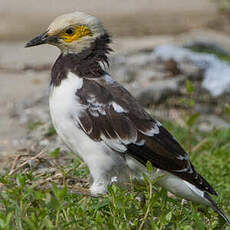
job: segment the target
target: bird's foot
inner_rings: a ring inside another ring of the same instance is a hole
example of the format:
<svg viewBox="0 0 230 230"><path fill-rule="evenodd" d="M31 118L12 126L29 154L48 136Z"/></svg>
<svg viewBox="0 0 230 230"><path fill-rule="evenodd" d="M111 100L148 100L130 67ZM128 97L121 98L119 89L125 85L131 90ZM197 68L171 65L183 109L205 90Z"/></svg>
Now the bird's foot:
<svg viewBox="0 0 230 230"><path fill-rule="evenodd" d="M93 196L95 196L102 195L107 193L107 185L103 183L93 183L90 188L90 191Z"/></svg>
<svg viewBox="0 0 230 230"><path fill-rule="evenodd" d="M187 205L188 201L186 199L182 199L181 204L182 206Z"/></svg>

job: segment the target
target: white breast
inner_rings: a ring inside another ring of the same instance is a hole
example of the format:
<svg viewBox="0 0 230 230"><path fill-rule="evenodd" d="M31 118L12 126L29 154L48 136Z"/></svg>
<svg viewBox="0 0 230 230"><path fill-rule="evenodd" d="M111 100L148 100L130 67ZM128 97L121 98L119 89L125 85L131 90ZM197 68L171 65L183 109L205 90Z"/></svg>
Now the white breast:
<svg viewBox="0 0 230 230"><path fill-rule="evenodd" d="M89 142L94 142L78 127L77 122L78 118L81 114L81 113L85 108L85 106L79 103L76 93L83 85L83 79L70 72L69 72L66 79L62 80L61 84L56 87L54 86L51 88L49 101L51 118L54 126L58 134L61 138L74 153L78 152L79 156L82 158L83 151L86 152L85 146Z"/></svg>
<svg viewBox="0 0 230 230"><path fill-rule="evenodd" d="M70 72L66 79L62 80L61 84L58 86L51 86L49 101L50 111L52 121L55 128L58 134L61 138L67 145L67 146L73 150L73 139L75 135L82 135L80 130L76 130L75 126L71 117L75 113L77 117L85 107L79 103L75 95L75 92L82 87L83 79L78 77ZM73 136L73 128L74 130L74 136Z"/></svg>
<svg viewBox="0 0 230 230"><path fill-rule="evenodd" d="M49 101L51 118L54 126L58 134L66 145L76 154L87 164L91 171L95 171L102 170L106 171L114 165L120 160L120 156L109 151L108 147L102 142L95 142L84 133L79 127L77 123L78 118L83 110L86 109L86 106L79 103L78 96L77 98L76 93L83 85L83 79L70 72L66 79L62 80L61 84L57 87L53 86L50 91L50 96Z"/></svg>

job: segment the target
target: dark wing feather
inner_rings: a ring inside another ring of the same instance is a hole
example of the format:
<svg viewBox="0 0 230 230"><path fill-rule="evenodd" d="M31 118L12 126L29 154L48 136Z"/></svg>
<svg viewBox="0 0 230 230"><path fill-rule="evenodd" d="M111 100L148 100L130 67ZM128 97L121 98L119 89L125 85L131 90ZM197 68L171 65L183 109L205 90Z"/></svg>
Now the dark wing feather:
<svg viewBox="0 0 230 230"><path fill-rule="evenodd" d="M204 178L201 177L195 170L183 148L178 143L172 135L158 122L152 119L129 93L129 92L116 82L111 79L107 74L103 77L95 79L83 79L83 87L76 92L76 96L80 99L81 103L85 104L87 108L78 119L80 126L89 137L96 141L104 141L108 146L116 151L131 155L134 158L145 165L149 161L156 167L165 170L191 183L200 189L216 195L216 193Z"/></svg>

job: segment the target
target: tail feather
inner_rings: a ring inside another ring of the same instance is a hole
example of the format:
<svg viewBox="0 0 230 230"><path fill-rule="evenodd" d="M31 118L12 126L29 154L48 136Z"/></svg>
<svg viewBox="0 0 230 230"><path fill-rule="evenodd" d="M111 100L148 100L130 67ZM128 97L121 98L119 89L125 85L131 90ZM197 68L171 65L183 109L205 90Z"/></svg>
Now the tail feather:
<svg viewBox="0 0 230 230"><path fill-rule="evenodd" d="M224 213L211 198L208 194L209 193L204 192L204 197L210 202L211 206L213 209L215 211L221 216L228 225L229 226L230 226L230 222L229 220Z"/></svg>

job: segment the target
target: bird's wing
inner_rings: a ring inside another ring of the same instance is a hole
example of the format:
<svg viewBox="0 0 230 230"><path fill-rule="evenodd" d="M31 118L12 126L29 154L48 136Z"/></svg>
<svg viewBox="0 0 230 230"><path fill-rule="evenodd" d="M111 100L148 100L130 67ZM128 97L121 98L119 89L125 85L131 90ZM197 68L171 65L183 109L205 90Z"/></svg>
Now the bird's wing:
<svg viewBox="0 0 230 230"><path fill-rule="evenodd" d="M128 91L116 82L111 79L109 75L104 75L104 77L91 79L84 78L82 88L77 91L76 95L80 101L86 108L76 120L83 131L91 138L96 141L102 141L112 149L118 152L130 155L144 165L150 160L153 166L162 169L171 173L191 183L202 190L213 194L217 194L212 188L194 169L188 158L187 154L174 138L159 122L152 119L131 95Z"/></svg>

